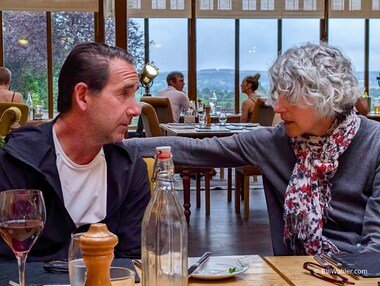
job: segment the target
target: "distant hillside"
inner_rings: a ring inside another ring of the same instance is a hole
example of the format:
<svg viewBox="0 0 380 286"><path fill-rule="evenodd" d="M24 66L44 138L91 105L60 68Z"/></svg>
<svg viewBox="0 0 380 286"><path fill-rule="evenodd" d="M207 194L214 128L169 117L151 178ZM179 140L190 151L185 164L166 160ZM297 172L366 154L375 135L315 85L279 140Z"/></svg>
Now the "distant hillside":
<svg viewBox="0 0 380 286"><path fill-rule="evenodd" d="M198 91L202 94L206 94L213 90L226 92L230 93L234 91L234 75L235 71L232 69L205 69L199 71L197 75L197 85ZM255 75L258 71L261 75L260 81L261 85L261 93L267 93L269 88L268 71L245 70L240 72L240 79L248 75ZM160 72L156 79L155 78L154 83L151 89L151 95L157 93L158 91L167 87L166 78L168 72ZM379 76L379 72L370 72L369 77L369 83L370 89L378 89L379 87L377 82L376 77ZM359 85L364 86L364 72L358 72L357 75L358 75ZM188 82L185 82L185 90L187 90ZM187 77L186 72L184 72L186 79Z"/></svg>
<svg viewBox="0 0 380 286"><path fill-rule="evenodd" d="M199 71L197 75L197 86L199 90L224 90L233 91L234 87L234 77L235 71L231 69L205 69ZM156 79L154 80L154 84L151 89L151 93L154 94L158 92L158 91L167 87L166 79L168 72L160 72ZM248 75L253 75L259 72L261 75L260 81L265 89L267 87L268 77L267 71L255 71L251 71L242 71L241 76L242 78ZM185 82L185 89L187 90L187 84L189 83ZM187 78L187 74L185 73L185 78Z"/></svg>

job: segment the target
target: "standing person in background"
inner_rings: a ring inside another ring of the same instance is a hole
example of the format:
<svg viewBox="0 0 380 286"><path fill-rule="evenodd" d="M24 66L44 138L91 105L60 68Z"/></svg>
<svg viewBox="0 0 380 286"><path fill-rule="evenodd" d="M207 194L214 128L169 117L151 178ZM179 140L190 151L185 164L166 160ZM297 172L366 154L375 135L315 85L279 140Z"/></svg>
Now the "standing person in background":
<svg viewBox="0 0 380 286"><path fill-rule="evenodd" d="M172 109L174 121L178 123L182 111L190 108L194 108L190 103L189 99L183 90L185 84L184 81L184 75L178 71L174 71L169 73L166 79L168 86L166 89L159 91L156 95L156 97L167 97L170 101Z"/></svg>
<svg viewBox="0 0 380 286"><path fill-rule="evenodd" d="M0 67L0 102L12 102L21 103L23 102L23 98L21 93L16 92L8 90L10 89L11 81L11 77L12 75L10 70L4 67Z"/></svg>
<svg viewBox="0 0 380 286"><path fill-rule="evenodd" d="M150 199L150 186L146 165L136 148L125 147L121 142L133 117L140 114L135 96L139 81L135 70L133 57L124 49L96 43L84 43L78 45L70 52L61 69L58 81L58 115L53 121L36 126L22 126L10 134L3 149L0 149L0 191L21 188L39 189L43 192L47 213L47 219L43 232L28 256L28 261L42 261L67 258L69 242L72 233L86 231L92 223L105 223L110 231L118 236L119 241L115 248L114 253L116 258L139 258L141 254L141 225L145 209ZM0 240L0 261L15 258L3 240Z"/></svg>
<svg viewBox="0 0 380 286"><path fill-rule="evenodd" d="M241 91L249 97L243 101L242 104L242 110L240 120L241 124L242 123L250 122L256 102L260 95L256 93L257 90L259 86L259 79L261 75L257 73L253 76L246 76L243 80L241 84Z"/></svg>

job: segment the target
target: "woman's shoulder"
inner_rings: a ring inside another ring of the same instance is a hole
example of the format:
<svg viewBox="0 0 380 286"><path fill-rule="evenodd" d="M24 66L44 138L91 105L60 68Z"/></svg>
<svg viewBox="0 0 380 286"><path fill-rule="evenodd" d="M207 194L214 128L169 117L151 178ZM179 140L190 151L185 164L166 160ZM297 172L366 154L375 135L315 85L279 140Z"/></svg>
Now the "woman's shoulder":
<svg viewBox="0 0 380 286"><path fill-rule="evenodd" d="M13 98L13 102L22 103L23 103L23 97L21 93L17 92L13 92L12 96ZM14 97L13 95L14 93Z"/></svg>
<svg viewBox="0 0 380 286"><path fill-rule="evenodd" d="M256 100L249 97L248 98L242 101L242 105L245 106L252 106L250 105L254 106L256 102Z"/></svg>
<svg viewBox="0 0 380 286"><path fill-rule="evenodd" d="M380 131L380 122L373 120L361 115L359 115L360 120L360 128L359 130L364 133L379 133Z"/></svg>
<svg viewBox="0 0 380 286"><path fill-rule="evenodd" d="M360 126L358 131L354 138L354 140L360 142L361 147L366 146L366 148L374 148L374 145L378 146L379 149L380 147L380 140L377 139L380 137L380 122L375 121L367 118L364 116L360 116L358 117L362 120L360 122ZM371 146L373 147L368 147Z"/></svg>
<svg viewBox="0 0 380 286"><path fill-rule="evenodd" d="M23 101L23 97L21 93L13 91L2 89L4 90L0 90L0 102L15 102L22 103Z"/></svg>

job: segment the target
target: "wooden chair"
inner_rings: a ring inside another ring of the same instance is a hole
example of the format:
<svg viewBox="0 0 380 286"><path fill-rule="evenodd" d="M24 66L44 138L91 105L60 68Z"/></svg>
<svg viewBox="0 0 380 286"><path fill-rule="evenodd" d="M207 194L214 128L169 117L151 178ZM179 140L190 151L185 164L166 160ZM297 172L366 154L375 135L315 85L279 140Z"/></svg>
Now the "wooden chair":
<svg viewBox="0 0 380 286"><path fill-rule="evenodd" d="M170 101L168 98L155 97L149 96L145 96L140 99L140 103L141 102L149 103L154 109L156 113L158 120L159 123L173 123L174 121L172 109Z"/></svg>
<svg viewBox="0 0 380 286"><path fill-rule="evenodd" d="M144 157L146 158L143 158L146 164L147 164L147 168L150 185L151 193L152 195L154 188L154 183L152 182L152 178L153 174L154 164L155 160L154 159L149 157Z"/></svg>
<svg viewBox="0 0 380 286"><path fill-rule="evenodd" d="M159 121L157 117L157 115L154 108L148 103L142 102L138 103L141 112L141 116L145 131L145 136L148 137L153 137L162 136L161 131L159 125Z"/></svg>
<svg viewBox="0 0 380 286"><path fill-rule="evenodd" d="M257 176L262 175L261 170L255 166L249 165L235 168L235 209L236 213L240 213L240 199L244 199L244 219L247 220L249 219L249 195L250 177L253 176L254 180L257 181ZM279 120L279 118L275 116L275 114L272 107L265 104L265 101L259 98L255 104L252 118L250 122L254 123L258 123L262 126L273 126L277 124ZM229 193L229 198L231 195Z"/></svg>
<svg viewBox="0 0 380 286"><path fill-rule="evenodd" d="M213 168L199 167L191 166L193 167L189 167L175 166L175 173L181 173L184 187L190 190L190 173L196 173L196 205L198 209L200 206L200 191L201 183L200 185L201 174L205 174L205 188L206 214L210 214L210 182L211 176L210 174ZM140 101L138 105L141 111L142 120L144 125L146 137L154 137L161 136L161 131L159 125L159 121L154 108L148 103ZM189 210L190 206L185 206L185 215ZM188 220L189 215L185 216Z"/></svg>
<svg viewBox="0 0 380 286"><path fill-rule="evenodd" d="M5 136L12 130L17 128L25 124L28 118L28 112L29 108L26 104L18 103L7 102L5 103L0 103L0 135Z"/></svg>
<svg viewBox="0 0 380 286"><path fill-rule="evenodd" d="M275 116L275 114L273 110L273 107L271 106L266 105L265 101L264 100L259 98L256 102L254 108L250 123L258 123L262 126L272 126L273 120Z"/></svg>

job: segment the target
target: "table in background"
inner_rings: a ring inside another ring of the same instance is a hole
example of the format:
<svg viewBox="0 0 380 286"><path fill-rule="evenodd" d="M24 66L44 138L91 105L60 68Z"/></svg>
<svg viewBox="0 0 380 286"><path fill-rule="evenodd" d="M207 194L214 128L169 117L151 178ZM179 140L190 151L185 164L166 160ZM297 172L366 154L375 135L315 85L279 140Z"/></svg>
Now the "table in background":
<svg viewBox="0 0 380 286"><path fill-rule="evenodd" d="M366 116L368 118L373 120L378 121L380 122L380 113L369 112Z"/></svg>
<svg viewBox="0 0 380 286"><path fill-rule="evenodd" d="M34 120L30 120L26 121L25 125L37 126L42 124L50 122L50 121L54 119L32 119Z"/></svg>
<svg viewBox="0 0 380 286"><path fill-rule="evenodd" d="M162 124L161 122L160 127L166 136L177 136L193 138L200 138L215 137L213 136L219 137L230 136L236 133L248 132L260 127L236 129L228 129L228 127L232 125L227 125L227 127L216 124L211 124L211 129L205 128L196 128L196 124L193 125L189 124L172 123ZM238 127L239 123L236 123L236 127Z"/></svg>
<svg viewBox="0 0 380 286"><path fill-rule="evenodd" d="M227 112L227 123L239 123L240 121L240 114L228 114ZM211 122L214 123L219 123L219 116L217 115L211 115ZM185 122L184 121L184 117L185 116L181 115L179 121L181 123ZM197 123L198 121L198 119L196 115L195 119Z"/></svg>
<svg viewBox="0 0 380 286"><path fill-rule="evenodd" d="M298 285L302 286L306 285L311 286L320 286L324 285L328 286L335 285L330 282L327 282L312 276L309 271L303 269L303 264L306 262L313 262L317 263L312 256L270 256L263 259L286 281L291 285ZM355 286L370 285L376 285L380 278L365 278L344 274L342 275L346 277L351 281L355 282ZM333 265L337 270L337 267Z"/></svg>
<svg viewBox="0 0 380 286"><path fill-rule="evenodd" d="M187 124L176 124L174 125L169 123L167 124L160 124L160 128L163 130L163 134L167 136L177 136L193 138L219 137L230 136L236 133L244 132L248 132L253 129L258 127L247 129L226 129L226 127L213 124L211 129L198 129ZM186 169L191 169L191 171L197 172L201 171L205 171L207 176L205 179L206 183L205 190L205 194L206 214L210 214L210 195L209 184L207 184L208 174L207 168L201 167L192 166L190 167L181 167L182 173L184 197L184 204L185 214L187 222L189 222L191 213L190 208L191 207L190 200L190 182L189 171ZM231 201L232 185L232 169L228 167L228 180L227 184L228 192L228 201ZM199 200L199 194L197 197L197 206L198 208L200 203Z"/></svg>

